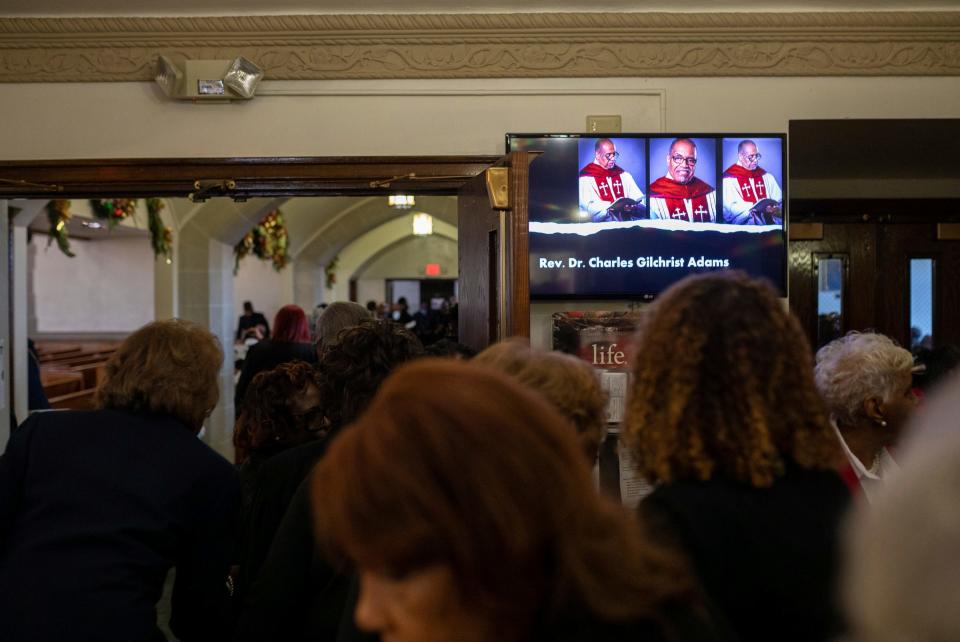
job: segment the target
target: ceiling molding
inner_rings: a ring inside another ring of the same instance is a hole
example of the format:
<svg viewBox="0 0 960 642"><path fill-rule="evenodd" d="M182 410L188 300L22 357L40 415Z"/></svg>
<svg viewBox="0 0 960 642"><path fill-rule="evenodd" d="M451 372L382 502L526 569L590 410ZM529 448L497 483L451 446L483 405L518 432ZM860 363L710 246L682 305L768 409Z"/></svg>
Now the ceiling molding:
<svg viewBox="0 0 960 642"><path fill-rule="evenodd" d="M573 13L263 16L182 18L0 18L0 82L151 81L155 60L160 53L176 58L230 59L242 54L264 68L269 80L543 77L699 76L819 76L960 75L960 12L699 13Z"/></svg>

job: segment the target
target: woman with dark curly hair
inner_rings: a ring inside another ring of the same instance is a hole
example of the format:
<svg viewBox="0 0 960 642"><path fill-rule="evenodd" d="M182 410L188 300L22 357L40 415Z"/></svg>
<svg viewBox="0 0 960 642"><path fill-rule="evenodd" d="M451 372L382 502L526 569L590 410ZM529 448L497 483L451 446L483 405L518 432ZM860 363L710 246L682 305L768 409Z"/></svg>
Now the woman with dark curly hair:
<svg viewBox="0 0 960 642"><path fill-rule="evenodd" d="M247 556L247 586L251 589L244 598L236 640L331 639L335 637L346 592L346 577L334 569L312 562L314 546L311 536L307 484L301 484L329 444L339 439L338 434L365 409L382 382L397 365L422 355L423 347L412 333L393 323L368 320L340 331L332 344L325 341L319 365L319 388L320 406L327 425L324 437L287 450L268 460L259 473L259 483L252 502L250 544Z"/></svg>
<svg viewBox="0 0 960 642"><path fill-rule="evenodd" d="M0 640L162 640L155 609L169 569L176 567L170 628L181 641L226 639L228 600L225 582L233 549L240 488L232 465L196 437L218 399L217 381L223 354L217 340L207 329L184 320L151 322L128 337L106 364L106 377L96 394L96 410L36 413L12 433L0 466Z"/></svg>
<svg viewBox="0 0 960 642"><path fill-rule="evenodd" d="M681 557L648 541L635 521L619 506L595 493L588 463L573 428L546 400L503 373L482 365L434 358L406 365L389 378L366 412L333 443L311 478L314 523L323 549L354 561L359 571L359 597L353 616L359 628L396 642L564 641L619 642L719 640L698 602L697 591Z"/></svg>
<svg viewBox="0 0 960 642"><path fill-rule="evenodd" d="M641 514L662 537L674 542L692 561L708 594L715 600L744 641L813 641L833 639L841 626L834 601L836 527L849 501L849 493L833 469L842 456L814 383L812 354L800 326L768 285L735 272L688 277L672 287L649 308L637 338L634 376L624 429L641 474L659 486L640 506Z"/></svg>
<svg viewBox="0 0 960 642"><path fill-rule="evenodd" d="M317 436L320 398L319 391L319 375L314 367L304 361L294 361L280 365L272 370L259 373L253 380L247 393L234 433L235 458L239 466L254 460L264 460L283 450L310 440Z"/></svg>

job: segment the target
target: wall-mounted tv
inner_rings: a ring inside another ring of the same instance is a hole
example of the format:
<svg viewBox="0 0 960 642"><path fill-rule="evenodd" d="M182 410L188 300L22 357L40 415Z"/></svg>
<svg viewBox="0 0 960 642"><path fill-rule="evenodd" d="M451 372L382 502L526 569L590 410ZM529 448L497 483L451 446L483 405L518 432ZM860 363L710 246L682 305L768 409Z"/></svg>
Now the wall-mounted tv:
<svg viewBox="0 0 960 642"><path fill-rule="evenodd" d="M667 134L506 134L507 151L534 150L543 152L530 166L529 187L530 297L537 299L651 299L687 274L734 268L769 280L786 297L786 137L782 134Z"/></svg>

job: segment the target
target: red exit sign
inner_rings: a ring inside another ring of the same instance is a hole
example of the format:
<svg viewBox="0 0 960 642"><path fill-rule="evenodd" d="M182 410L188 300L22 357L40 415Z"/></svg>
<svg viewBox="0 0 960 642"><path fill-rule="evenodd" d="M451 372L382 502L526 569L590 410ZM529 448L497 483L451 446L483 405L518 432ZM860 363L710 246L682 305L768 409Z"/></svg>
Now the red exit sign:
<svg viewBox="0 0 960 642"><path fill-rule="evenodd" d="M439 263L428 263L425 267L425 276L439 276L441 273L441 268Z"/></svg>

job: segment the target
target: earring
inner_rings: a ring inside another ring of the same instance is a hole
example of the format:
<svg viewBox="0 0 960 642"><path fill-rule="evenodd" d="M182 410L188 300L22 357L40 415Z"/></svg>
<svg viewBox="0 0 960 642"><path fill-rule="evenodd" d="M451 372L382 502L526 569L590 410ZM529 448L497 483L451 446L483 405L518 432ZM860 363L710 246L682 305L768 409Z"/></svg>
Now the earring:
<svg viewBox="0 0 960 642"><path fill-rule="evenodd" d="M887 422L885 420L881 419L880 421L879 419L879 423L882 427L886 427L887 426Z"/></svg>

